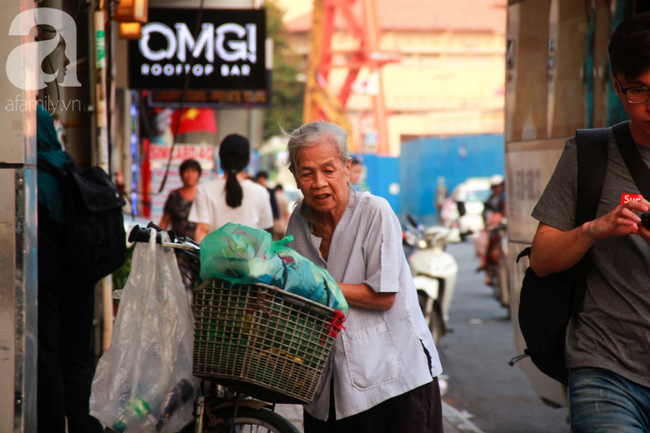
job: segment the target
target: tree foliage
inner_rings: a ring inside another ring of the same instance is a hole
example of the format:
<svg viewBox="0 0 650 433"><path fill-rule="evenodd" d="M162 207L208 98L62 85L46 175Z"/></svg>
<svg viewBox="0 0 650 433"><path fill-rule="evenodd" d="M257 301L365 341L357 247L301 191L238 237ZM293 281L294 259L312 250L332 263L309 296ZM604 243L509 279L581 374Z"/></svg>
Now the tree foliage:
<svg viewBox="0 0 650 433"><path fill-rule="evenodd" d="M267 36L273 39L274 47L273 56L274 64L272 73L271 96L271 107L264 110L264 139L280 134L280 126L286 130L297 128L302 124L304 93L304 83L297 80L301 72L299 66L300 60L298 56L294 55L287 41L287 32L282 21L284 11L271 0L266 0L265 5L267 16Z"/></svg>

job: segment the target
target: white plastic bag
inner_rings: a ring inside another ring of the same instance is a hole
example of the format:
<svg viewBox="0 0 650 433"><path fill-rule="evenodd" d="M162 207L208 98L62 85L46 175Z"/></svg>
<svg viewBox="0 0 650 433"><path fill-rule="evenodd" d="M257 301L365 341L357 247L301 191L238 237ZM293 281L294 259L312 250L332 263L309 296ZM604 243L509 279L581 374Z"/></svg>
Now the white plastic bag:
<svg viewBox="0 0 650 433"><path fill-rule="evenodd" d="M124 431L131 433L176 432L192 420L193 404L199 389L200 380L192 376L193 318L174 253L171 249L163 247L155 243L155 231L151 230L151 236L148 244L138 243L135 248L130 275L121 295L120 305L114 326L111 345L99 361L93 382L90 403L90 413L107 426L119 433ZM168 235L163 231L163 240L169 241Z"/></svg>

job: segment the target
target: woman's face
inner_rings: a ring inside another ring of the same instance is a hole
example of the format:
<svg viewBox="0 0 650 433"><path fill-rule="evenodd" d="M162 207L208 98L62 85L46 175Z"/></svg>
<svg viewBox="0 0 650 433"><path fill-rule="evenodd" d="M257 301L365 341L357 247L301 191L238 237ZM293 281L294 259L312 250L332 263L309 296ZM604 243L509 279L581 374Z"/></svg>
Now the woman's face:
<svg viewBox="0 0 650 433"><path fill-rule="evenodd" d="M188 168L182 173L181 177L183 184L187 187L191 187L195 186L198 182L200 176L199 171L193 168Z"/></svg>
<svg viewBox="0 0 650 433"><path fill-rule="evenodd" d="M60 84L63 83L65 76L67 72L67 68L70 63L70 61L65 53L66 47L66 41L61 37L59 43L56 47L43 61L42 70L48 73L57 73L56 78L56 82Z"/></svg>
<svg viewBox="0 0 650 433"><path fill-rule="evenodd" d="M298 187L304 195L306 203L316 211L322 213L338 213L342 214L345 209L349 192L347 183L350 179L350 162L344 164L340 157L338 148L327 142L322 142L316 145L305 148L299 152L294 176Z"/></svg>

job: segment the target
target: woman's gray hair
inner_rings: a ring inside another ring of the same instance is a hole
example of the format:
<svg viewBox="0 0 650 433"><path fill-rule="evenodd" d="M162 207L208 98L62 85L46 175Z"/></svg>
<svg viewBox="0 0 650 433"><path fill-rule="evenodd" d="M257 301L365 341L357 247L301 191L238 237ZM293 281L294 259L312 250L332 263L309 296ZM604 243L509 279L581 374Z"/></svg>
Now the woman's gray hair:
<svg viewBox="0 0 650 433"><path fill-rule="evenodd" d="M332 123L319 121L310 123L304 125L290 133L283 131L284 135L290 139L287 146L289 169L294 173L297 166L299 152L307 147L311 147L320 143L326 141L338 148L340 158L345 165L351 158L348 150L347 139L347 132L337 125Z"/></svg>

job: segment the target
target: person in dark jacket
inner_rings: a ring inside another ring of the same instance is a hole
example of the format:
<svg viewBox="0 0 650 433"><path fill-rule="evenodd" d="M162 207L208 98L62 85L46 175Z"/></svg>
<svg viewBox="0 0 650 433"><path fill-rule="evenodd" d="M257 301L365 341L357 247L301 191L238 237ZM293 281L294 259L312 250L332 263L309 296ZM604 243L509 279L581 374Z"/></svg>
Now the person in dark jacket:
<svg viewBox="0 0 650 433"><path fill-rule="evenodd" d="M83 281L76 278L70 272L65 250L65 223L64 204L66 192L62 180L39 169L37 173L38 199L38 336L37 383L37 432L42 433L65 433L67 420L67 433L98 433L104 431L98 420L89 415L89 401L94 370L94 357L92 345L92 335L95 281ZM63 169L66 156L56 134L53 118L46 110L37 106L37 158Z"/></svg>

